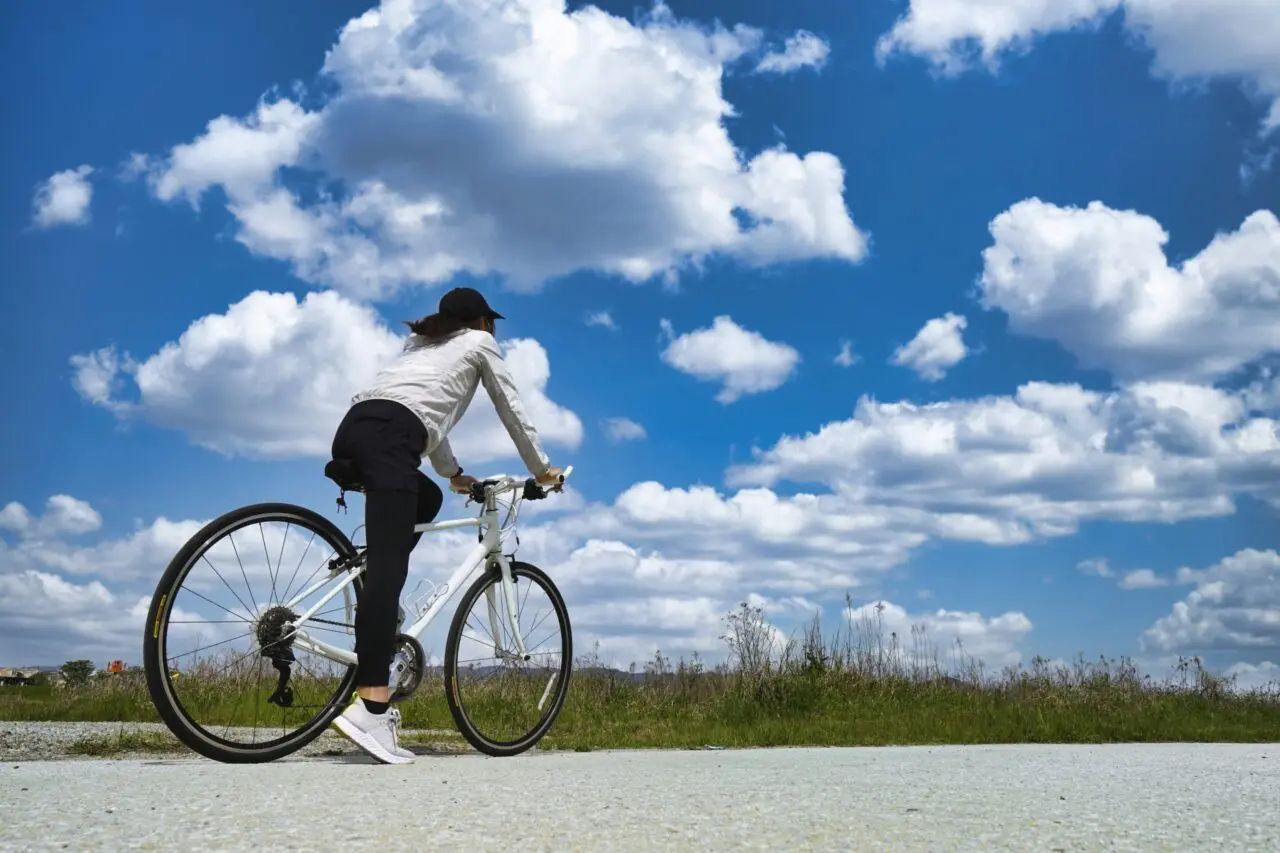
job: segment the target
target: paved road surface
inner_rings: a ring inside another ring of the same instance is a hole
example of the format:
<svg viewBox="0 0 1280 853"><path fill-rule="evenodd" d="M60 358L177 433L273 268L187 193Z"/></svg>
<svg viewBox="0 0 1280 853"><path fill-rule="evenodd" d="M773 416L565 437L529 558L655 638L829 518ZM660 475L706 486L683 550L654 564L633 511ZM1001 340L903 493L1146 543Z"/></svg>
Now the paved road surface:
<svg viewBox="0 0 1280 853"><path fill-rule="evenodd" d="M1128 745L1124 746L1031 746L544 753L497 760L476 755L424 756L408 768L373 765L361 757L291 759L268 765L233 767L197 759L53 761L6 764L0 771L0 850L280 851L289 850L460 850L543 851L676 850L987 851L1184 850L1209 851L1280 850L1280 745Z"/></svg>

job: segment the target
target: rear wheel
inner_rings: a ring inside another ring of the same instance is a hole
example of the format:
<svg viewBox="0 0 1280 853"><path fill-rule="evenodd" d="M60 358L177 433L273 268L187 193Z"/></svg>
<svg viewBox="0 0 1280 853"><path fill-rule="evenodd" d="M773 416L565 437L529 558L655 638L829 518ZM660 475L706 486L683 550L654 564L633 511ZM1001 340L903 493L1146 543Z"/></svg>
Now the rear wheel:
<svg viewBox="0 0 1280 853"><path fill-rule="evenodd" d="M178 551L156 586L145 625L144 663L150 695L160 717L180 741L207 758L230 763L266 762L291 754L318 737L340 712L353 692L356 667L309 651L292 642L285 627L343 581L360 563L355 547L333 523L307 508L281 503L264 503L236 509L207 524ZM344 651L354 650L354 610L364 578L359 576L299 627L308 635ZM332 568L346 569L331 577Z"/></svg>
<svg viewBox="0 0 1280 853"><path fill-rule="evenodd" d="M444 665L444 685L449 708L458 729L472 746L489 756L504 757L519 754L534 746L550 729L561 709L567 693L572 655L571 627L564 600L550 578L538 567L513 561L511 568L516 594L515 620L527 653L521 657L511 634L508 602L502 585L500 568L493 564L462 596L448 633Z"/></svg>

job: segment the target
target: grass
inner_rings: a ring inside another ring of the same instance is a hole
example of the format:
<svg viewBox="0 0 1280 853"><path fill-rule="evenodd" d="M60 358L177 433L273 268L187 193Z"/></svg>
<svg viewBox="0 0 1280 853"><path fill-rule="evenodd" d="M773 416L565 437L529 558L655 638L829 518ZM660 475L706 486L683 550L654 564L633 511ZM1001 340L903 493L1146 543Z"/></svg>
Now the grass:
<svg viewBox="0 0 1280 853"><path fill-rule="evenodd" d="M597 649L577 660L566 705L541 747L574 750L620 748L728 746L1160 742L1182 741L1263 742L1280 740L1280 691L1274 686L1245 692L1205 669L1197 658L1182 659L1165 681L1143 677L1127 659L1055 665L1037 657L1028 668L1009 668L992 675L957 647L953 665L945 669L923 629L913 629L909 651L895 634L886 643L878 622L848 623L827 639L816 620L800 638L778 644L759 610L743 605L725 618L729 663L710 670L697 659L672 663L659 653L641 671L621 672L602 666ZM158 721L139 670L68 688L0 688L0 720ZM439 673L428 673L416 696L401 705L405 729L453 729ZM190 673L181 677L224 710L236 708L245 722L259 696ZM98 739L79 746L83 754L159 750L166 737L124 732L118 738Z"/></svg>
<svg viewBox="0 0 1280 853"><path fill-rule="evenodd" d="M186 752L186 747L168 732L135 731L122 729L118 733L111 735L91 735L82 737L67 745L65 752L70 755L88 757L107 757L129 753L144 753L167 754Z"/></svg>

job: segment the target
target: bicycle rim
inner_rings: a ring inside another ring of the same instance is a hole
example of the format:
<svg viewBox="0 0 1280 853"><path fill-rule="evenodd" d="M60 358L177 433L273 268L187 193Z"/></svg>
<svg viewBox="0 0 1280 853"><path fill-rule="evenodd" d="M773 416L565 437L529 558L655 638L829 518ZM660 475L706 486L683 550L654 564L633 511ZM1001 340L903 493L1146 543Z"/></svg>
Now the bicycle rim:
<svg viewBox="0 0 1280 853"><path fill-rule="evenodd" d="M351 694L356 669L290 642L280 625L300 616L345 579L346 573L329 578L333 560L349 560L356 552L347 538L332 524L311 510L286 504L261 504L233 511L205 526L175 557L157 587L148 620L144 652L152 698L163 720L180 740L207 757L226 762L270 761L300 748L321 734ZM354 608L362 581L360 577L328 601L300 629L313 637L348 652L354 649Z"/></svg>
<svg viewBox="0 0 1280 853"><path fill-rule="evenodd" d="M515 582L516 620L527 654L521 659L507 618L511 611L496 567L474 581L460 601L451 626L446 649L445 672L446 699L460 732L476 749L493 756L512 756L533 747L549 730L561 708L567 692L572 656L572 635L566 606L558 590L545 573L530 564L512 563L512 575Z"/></svg>

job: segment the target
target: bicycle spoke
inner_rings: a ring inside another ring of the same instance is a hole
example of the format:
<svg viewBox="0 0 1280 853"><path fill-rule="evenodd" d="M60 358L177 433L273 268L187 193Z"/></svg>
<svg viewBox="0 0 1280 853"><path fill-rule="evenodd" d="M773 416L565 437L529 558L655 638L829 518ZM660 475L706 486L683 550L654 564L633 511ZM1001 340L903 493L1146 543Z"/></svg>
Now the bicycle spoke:
<svg viewBox="0 0 1280 853"><path fill-rule="evenodd" d="M286 513L270 517L248 513L247 523L234 523L215 533L194 552L166 596L164 621L166 679L183 723L203 739L217 739L219 749L258 750L304 736L304 729L316 733L317 714L339 707L340 695L354 675L354 667L297 646L283 629L287 623L325 638L325 642L351 651L354 641L344 599L329 603L299 625L296 619L337 584L348 583L357 598L362 581L338 575L327 581L320 573L330 564L330 555L352 555L349 544L341 545L304 518ZM273 664L274 649L294 651L289 669L287 705L266 701L275 694L282 674ZM242 595L218 565L229 559L236 560L248 596ZM254 536L249 527L258 526L262 552L251 546L242 552L235 534ZM220 587L232 596L225 605L211 597ZM241 626L231 637L222 637L223 625ZM284 608L291 595L301 599L290 608ZM262 585L261 599L254 592L254 584ZM295 564L289 575L283 571L289 561ZM316 589L307 591L317 577L321 577ZM220 555L225 542L232 554ZM302 528L303 535L293 536L294 528Z"/></svg>
<svg viewBox="0 0 1280 853"><path fill-rule="evenodd" d="M493 594L498 637L490 621L488 590L482 590L460 605L469 609L460 619L452 659L454 686L457 696L457 706L471 732L472 743L488 744L490 749L524 749L519 745L538 729L559 704L559 699L548 706L546 698L563 672L567 637L555 638L564 629L556 608L534 598L547 598L546 590L525 571L514 572L516 613L511 613L510 602L500 580L488 588ZM525 642L526 655L520 655L515 641L515 630ZM540 640L536 643L527 642L535 636Z"/></svg>

